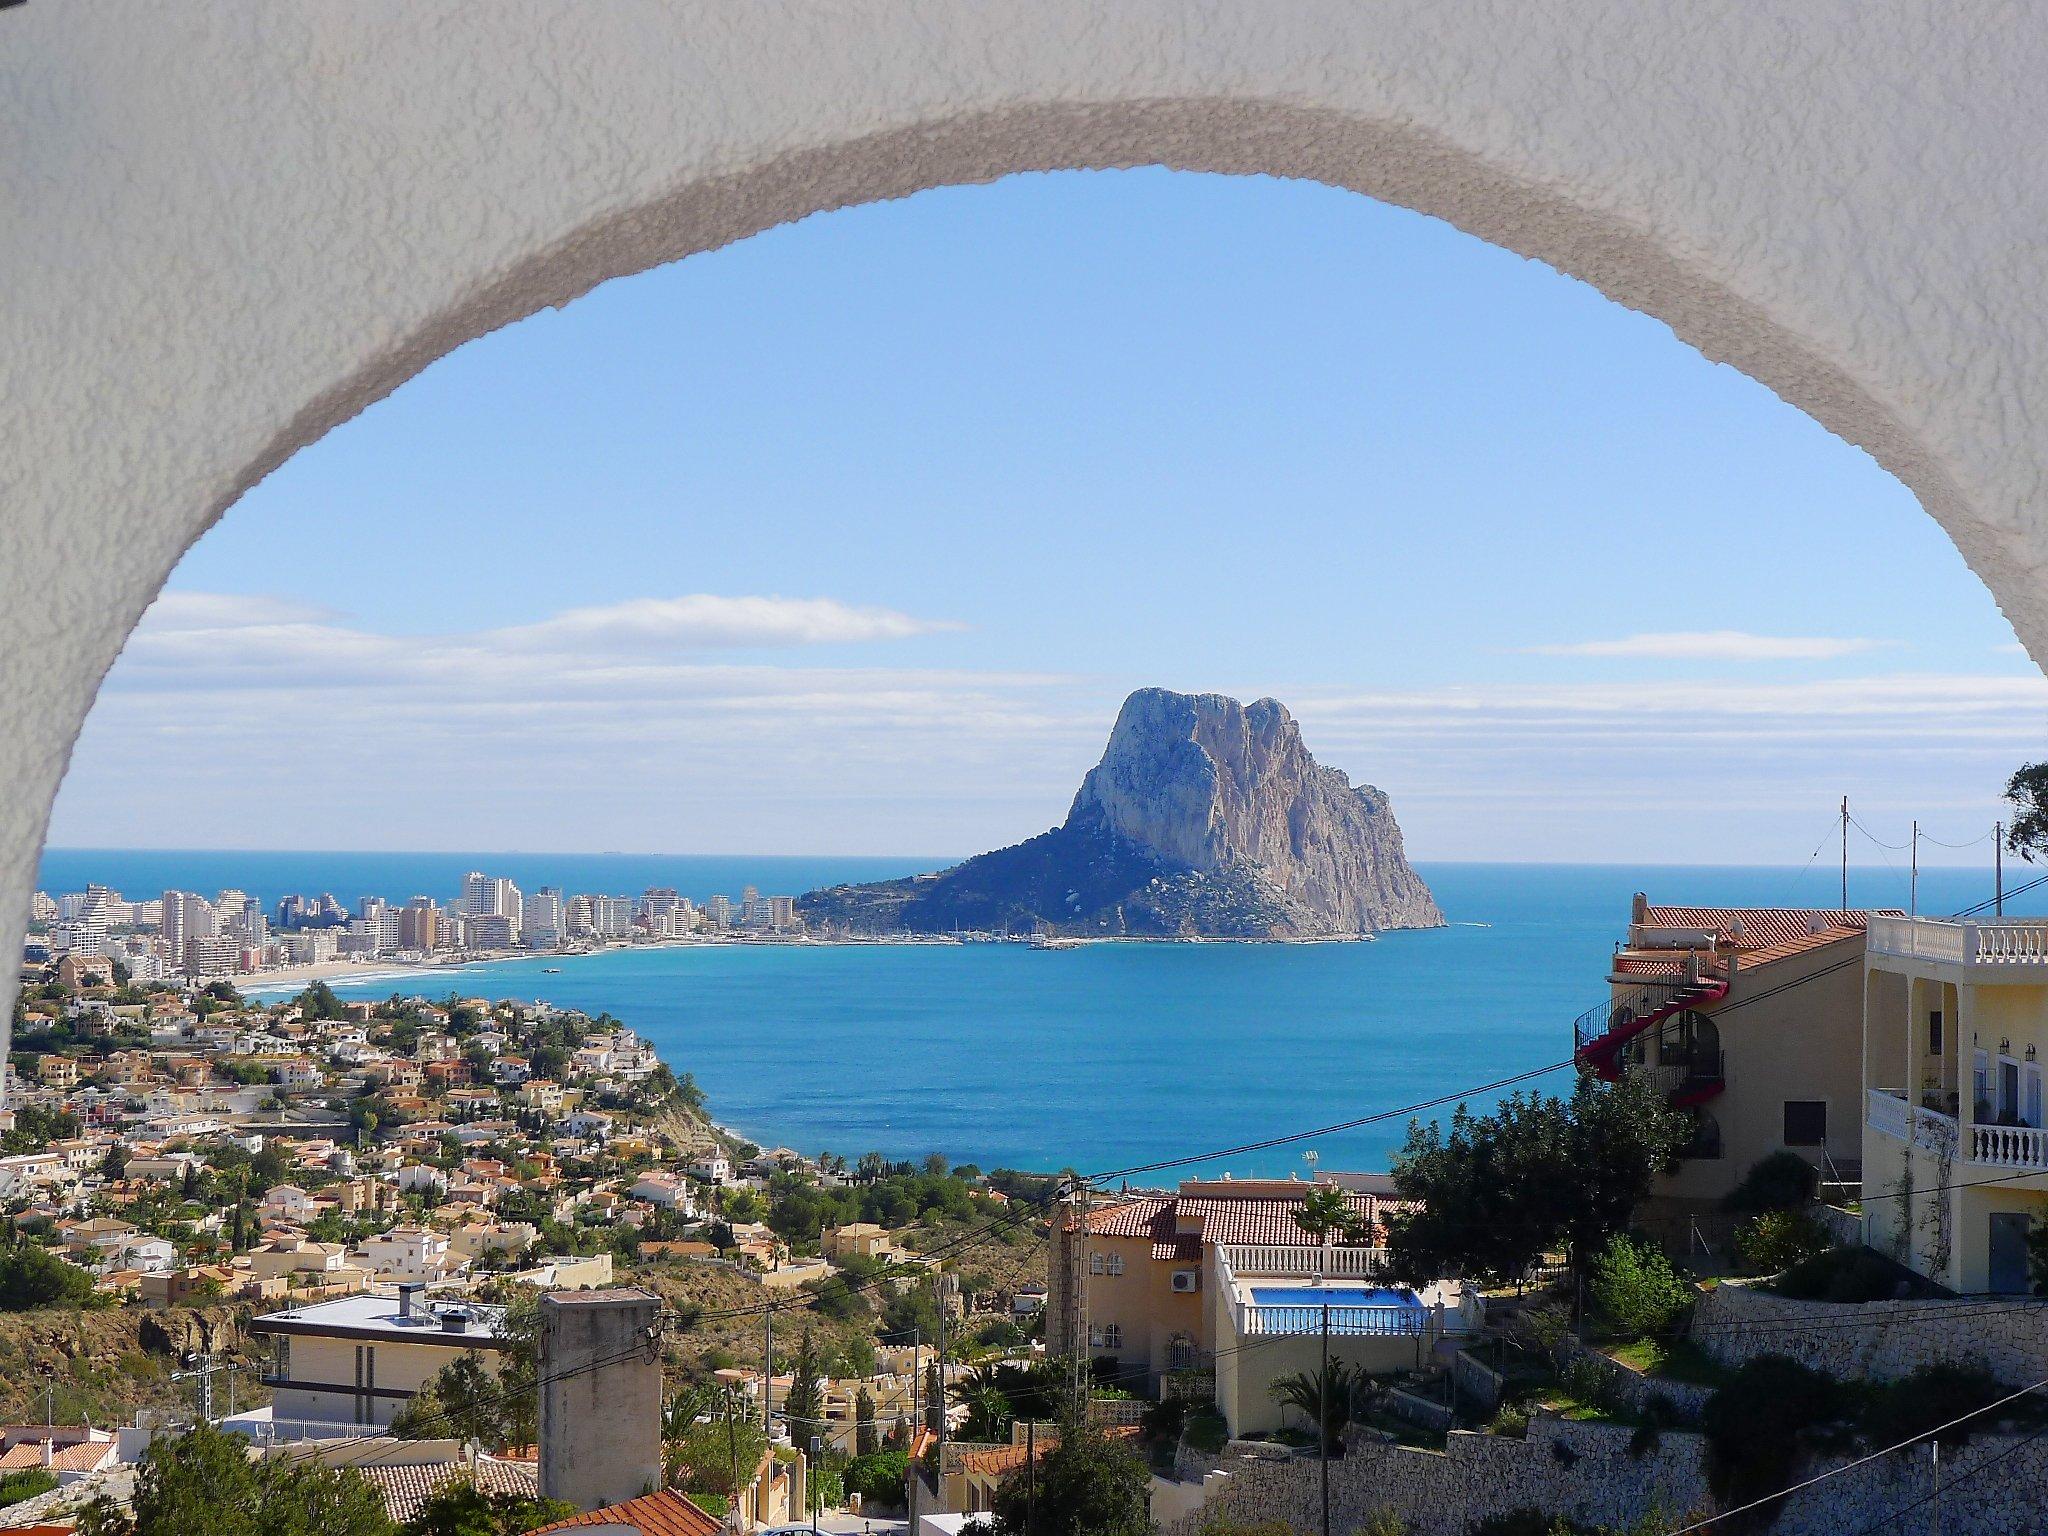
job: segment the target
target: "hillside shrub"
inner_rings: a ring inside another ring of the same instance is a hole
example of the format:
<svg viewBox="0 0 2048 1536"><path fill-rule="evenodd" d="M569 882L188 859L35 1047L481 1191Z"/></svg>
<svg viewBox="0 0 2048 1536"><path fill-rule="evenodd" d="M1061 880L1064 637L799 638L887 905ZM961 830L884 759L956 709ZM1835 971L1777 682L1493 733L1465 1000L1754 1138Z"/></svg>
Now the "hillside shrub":
<svg viewBox="0 0 2048 1536"><path fill-rule="evenodd" d="M1780 1149L1755 1162L1724 1200L1725 1207L1731 1211L1755 1214L1799 1210L1811 1203L1818 1191L1818 1172L1812 1164L1790 1150Z"/></svg>
<svg viewBox="0 0 2048 1536"><path fill-rule="evenodd" d="M1736 1232L1735 1243L1738 1256L1746 1267L1754 1273L1777 1274L1829 1250L1832 1245L1830 1236L1817 1220L1801 1211L1767 1211L1742 1224Z"/></svg>
<svg viewBox="0 0 2048 1536"><path fill-rule="evenodd" d="M1593 1260L1589 1292L1597 1312L1615 1331L1632 1337L1667 1331L1690 1303L1689 1291L1659 1247L1653 1243L1618 1234L1610 1238Z"/></svg>
<svg viewBox="0 0 2048 1536"><path fill-rule="evenodd" d="M1859 1419L1863 1434L1877 1447L1925 1435L1954 1420L1964 1420L1938 1437L1944 1446L1953 1448L1965 1444L1972 1433L1989 1427L1990 1418L1972 1417L1987 1404L2007 1395L2009 1390L1987 1371L1972 1367L1943 1364L1925 1367L1898 1381L1867 1386Z"/></svg>
<svg viewBox="0 0 2048 1536"><path fill-rule="evenodd" d="M1785 1356L1768 1355L1750 1361L1707 1401L1700 1422L1708 1442L1710 1483L1724 1503L1745 1502L1788 1484L1815 1431L1839 1417L1845 1406L1841 1389L1831 1379Z"/></svg>
<svg viewBox="0 0 2048 1536"><path fill-rule="evenodd" d="M1911 1286L1899 1267L1875 1251L1859 1247L1838 1247L1805 1258L1777 1277L1770 1288L1787 1298L1849 1304L1890 1299L1900 1294L1902 1286Z"/></svg>
<svg viewBox="0 0 2048 1536"><path fill-rule="evenodd" d="M861 1495L864 1509L872 1505L900 1508L906 1501L906 1482L909 1460L908 1453L901 1450L884 1450L855 1458L847 1464L842 1475L845 1493Z"/></svg>

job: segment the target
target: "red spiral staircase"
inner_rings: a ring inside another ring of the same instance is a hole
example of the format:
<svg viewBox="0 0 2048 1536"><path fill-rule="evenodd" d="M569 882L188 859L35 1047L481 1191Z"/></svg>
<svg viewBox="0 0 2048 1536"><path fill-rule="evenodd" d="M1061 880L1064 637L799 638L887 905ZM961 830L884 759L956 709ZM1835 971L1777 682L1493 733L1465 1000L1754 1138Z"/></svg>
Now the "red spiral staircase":
<svg viewBox="0 0 2048 1536"><path fill-rule="evenodd" d="M1574 1024L1576 1058L1603 1081L1616 1081L1625 1070L1624 1049L1630 1042L1686 1011L1717 1002L1729 992L1727 979L1712 977L1692 977L1642 985L1585 1011ZM1685 1108L1700 1104L1726 1090L1716 1050L1710 1063L1696 1060L1666 1069L1674 1079L1666 1094L1673 1108Z"/></svg>

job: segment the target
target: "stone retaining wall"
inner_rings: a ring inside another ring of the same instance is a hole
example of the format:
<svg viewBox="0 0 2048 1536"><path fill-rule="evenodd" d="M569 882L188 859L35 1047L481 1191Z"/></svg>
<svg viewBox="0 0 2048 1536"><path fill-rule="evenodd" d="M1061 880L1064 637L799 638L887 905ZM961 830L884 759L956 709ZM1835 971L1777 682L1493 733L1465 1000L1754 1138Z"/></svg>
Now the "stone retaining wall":
<svg viewBox="0 0 2048 1536"><path fill-rule="evenodd" d="M1498 1410L1504 1391L1504 1377L1468 1349L1460 1349L1451 1358L1451 1378L1454 1398L1465 1411L1477 1417L1489 1417Z"/></svg>
<svg viewBox="0 0 2048 1536"><path fill-rule="evenodd" d="M2015 1385L2048 1376L2048 1306L2010 1297L2010 1305L1981 1298L1841 1304L1793 1300L1751 1285L1725 1282L1702 1293L1690 1324L1693 1340L1715 1360L1733 1367L1767 1354L1785 1355L1833 1377L1894 1380L1936 1363L1974 1364Z"/></svg>
<svg viewBox="0 0 2048 1536"><path fill-rule="evenodd" d="M1567 1365L1577 1360L1588 1360L1607 1377L1618 1402L1630 1412L1647 1416L1653 1399L1662 1398L1673 1421L1688 1424L1697 1424L1707 1401L1713 1394L1714 1388L1651 1377L1593 1348L1568 1341L1563 1363Z"/></svg>
<svg viewBox="0 0 2048 1536"><path fill-rule="evenodd" d="M1420 1536L1466 1536L1474 1521L1528 1507L1584 1523L1625 1527L1655 1510L1669 1516L1714 1514L1703 1437L1689 1431L1667 1431L1636 1455L1630 1429L1542 1417L1532 1421L1527 1440L1454 1431L1442 1453L1365 1441L1355 1442L1331 1468L1333 1530L1352 1531L1378 1510L1392 1509ZM1942 1536L2002 1536L2042 1530L2048 1505L2048 1441L1988 1435L1942 1457ZM1932 1492L1932 1462L1924 1450L1881 1459L1792 1495L1770 1527L1771 1536L1840 1536L1906 1510ZM1320 1532L1319 1471L1311 1459L1232 1456L1210 1480L1212 1495L1202 1510L1162 1525L1161 1536L1193 1536L1207 1519L1282 1520L1303 1536ZM1895 1529L1912 1532L1932 1509L1923 1505ZM1813 1465L1807 1475L1841 1462Z"/></svg>

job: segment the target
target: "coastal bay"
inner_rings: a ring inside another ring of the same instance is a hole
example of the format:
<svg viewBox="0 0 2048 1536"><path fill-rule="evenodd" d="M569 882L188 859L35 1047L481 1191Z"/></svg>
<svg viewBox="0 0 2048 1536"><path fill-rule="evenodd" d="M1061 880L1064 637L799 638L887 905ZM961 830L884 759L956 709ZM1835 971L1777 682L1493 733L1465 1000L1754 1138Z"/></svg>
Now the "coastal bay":
<svg viewBox="0 0 2048 1536"><path fill-rule="evenodd" d="M720 1121L765 1144L913 1158L934 1150L982 1165L1093 1172L1169 1159L1386 1111L1565 1059L1573 1016L1602 997L1608 951L1623 929L1630 892L1701 903L1827 903L1837 892L1832 869L1423 864L1451 927L1385 935L1372 944L1103 944L1046 952L1015 945L704 944L619 949L585 957L540 956L394 975L391 967L332 983L343 996L382 997L397 991L538 999L616 1016L646 1036L675 1071L695 1074ZM1297 1172L1310 1146L1326 1167L1381 1167L1404 1135L1405 1115L1373 1126L1201 1167L1243 1175ZM1989 871L1922 870L1921 910L1948 911L1989 895ZM628 872L589 868L583 877L623 890L636 878L709 891L699 860L648 860ZM1851 902L1904 906L1910 898L1903 871L1852 870ZM122 855L55 854L96 878L123 879ZM737 884L746 860L703 861L718 884ZM387 856L460 866L478 856ZM376 855L346 855L374 877Z"/></svg>

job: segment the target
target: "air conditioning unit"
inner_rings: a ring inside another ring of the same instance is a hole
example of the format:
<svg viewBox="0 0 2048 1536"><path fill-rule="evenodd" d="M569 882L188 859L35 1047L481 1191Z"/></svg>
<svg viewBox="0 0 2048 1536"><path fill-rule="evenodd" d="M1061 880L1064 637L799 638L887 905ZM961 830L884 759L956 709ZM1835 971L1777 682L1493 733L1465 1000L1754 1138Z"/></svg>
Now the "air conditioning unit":
<svg viewBox="0 0 2048 1536"><path fill-rule="evenodd" d="M1199 1290L1199 1271L1194 1269L1182 1269L1171 1272L1171 1289L1177 1293L1193 1293Z"/></svg>

